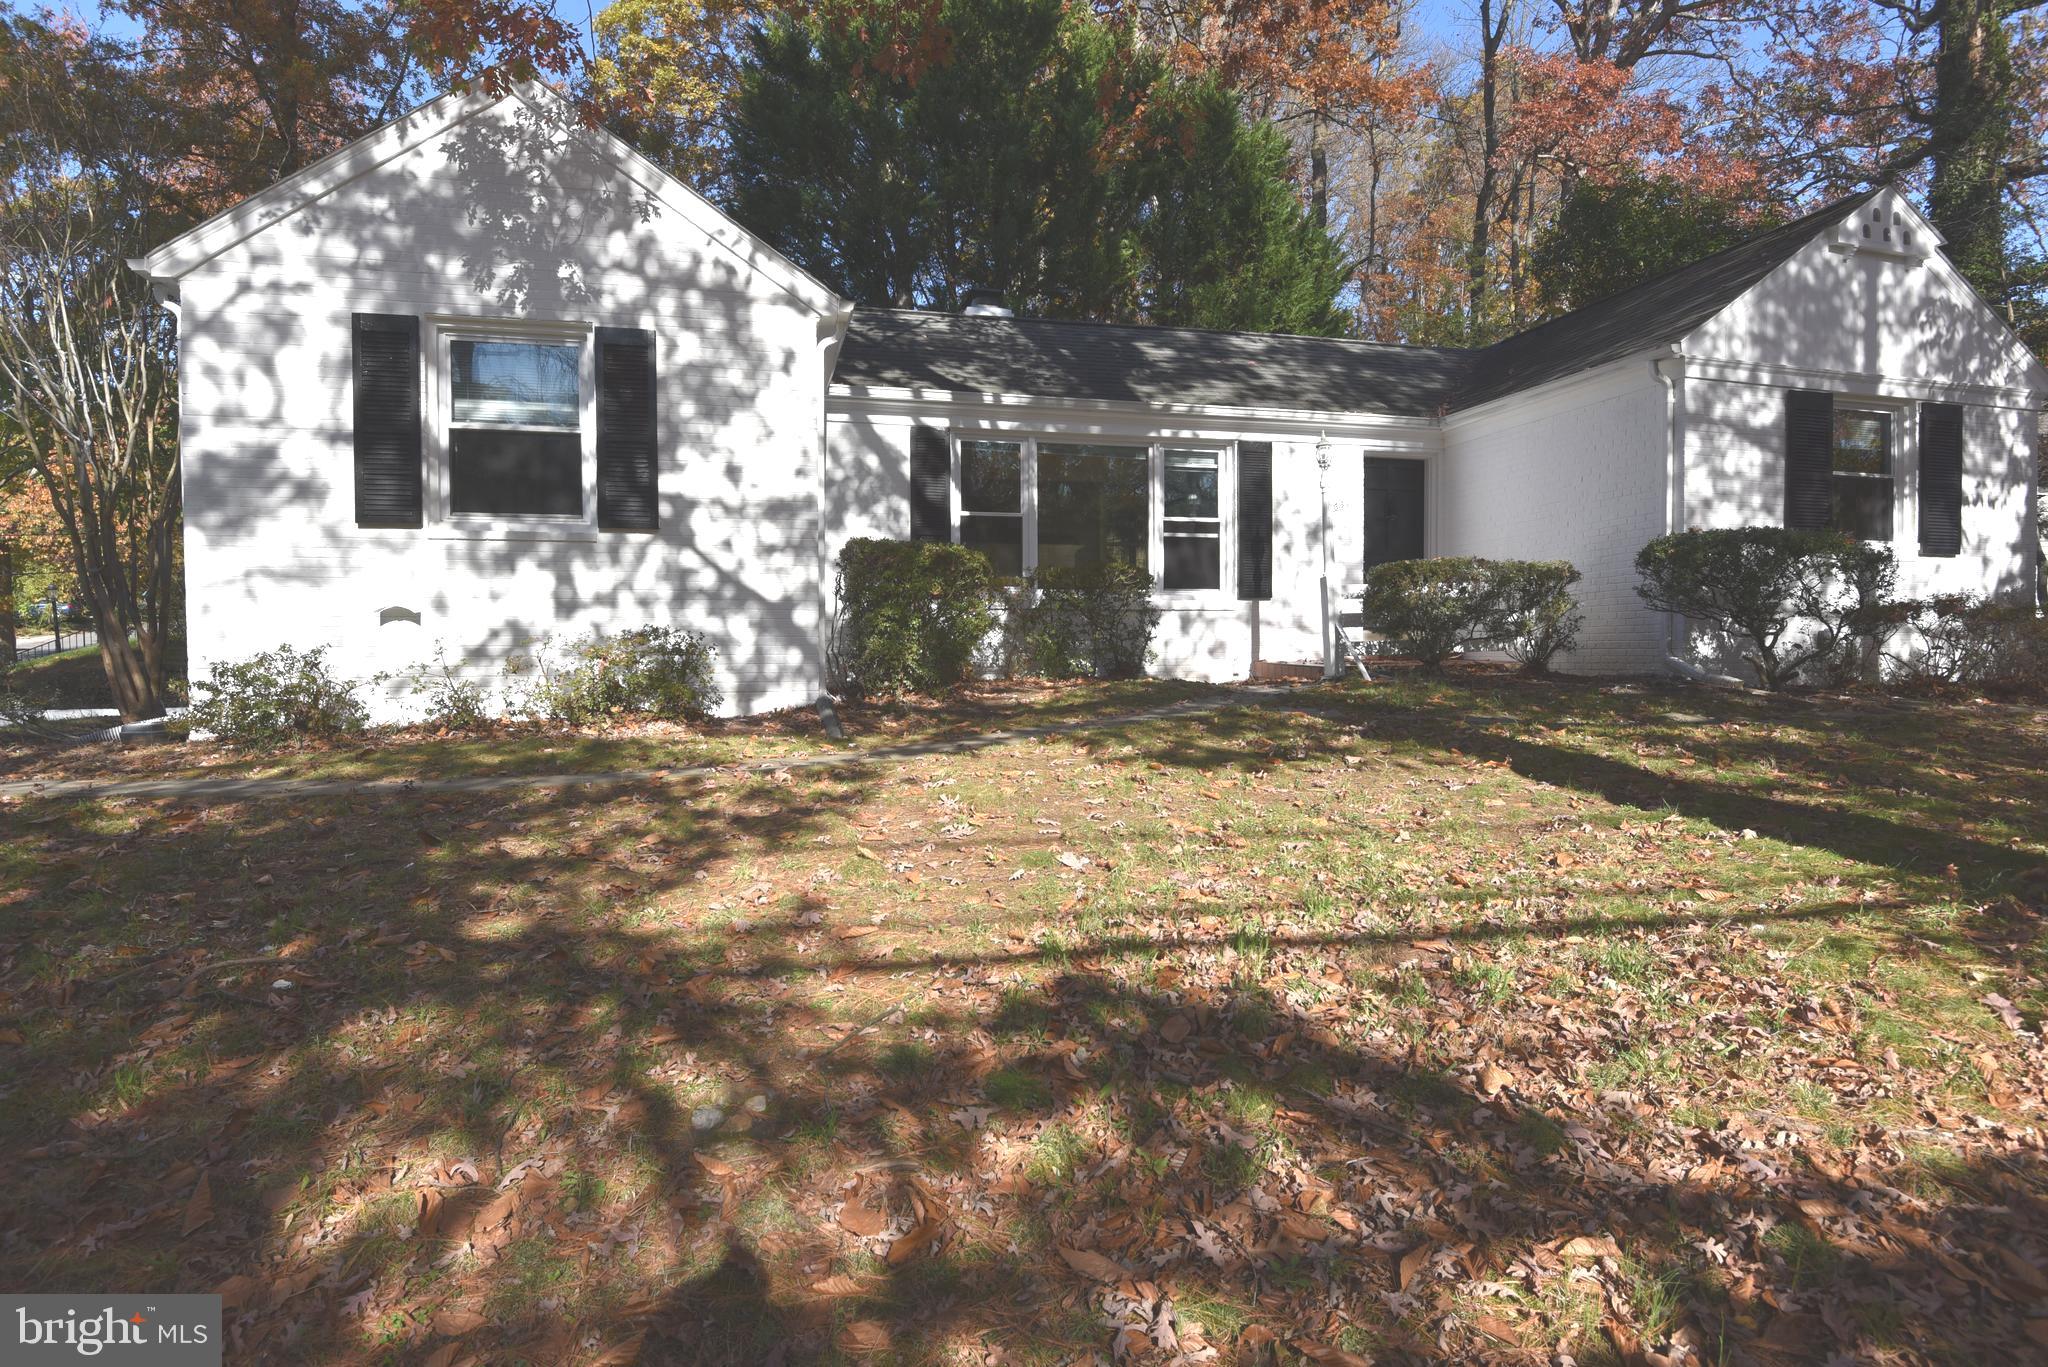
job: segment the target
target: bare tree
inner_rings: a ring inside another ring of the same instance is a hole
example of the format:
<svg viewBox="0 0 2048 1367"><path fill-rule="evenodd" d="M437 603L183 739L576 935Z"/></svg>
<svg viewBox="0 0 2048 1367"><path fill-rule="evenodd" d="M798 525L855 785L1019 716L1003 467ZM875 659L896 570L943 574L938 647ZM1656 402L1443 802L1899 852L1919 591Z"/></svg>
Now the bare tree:
<svg viewBox="0 0 2048 1367"><path fill-rule="evenodd" d="M46 489L99 635L102 660L115 705L130 720L163 714L166 646L173 616L180 501L171 320L123 258L152 229L138 153L118 142L146 111L117 104L123 74L91 46L63 32L20 23L10 30L0 77L0 124L11 129L0 187L0 418L9 424L22 461Z"/></svg>

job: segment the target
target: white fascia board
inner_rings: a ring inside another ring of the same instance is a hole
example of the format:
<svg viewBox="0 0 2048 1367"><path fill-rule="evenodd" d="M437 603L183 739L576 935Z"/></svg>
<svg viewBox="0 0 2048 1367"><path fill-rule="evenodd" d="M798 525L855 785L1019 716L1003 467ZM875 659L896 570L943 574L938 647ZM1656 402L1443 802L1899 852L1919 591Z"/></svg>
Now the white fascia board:
<svg viewBox="0 0 2048 1367"><path fill-rule="evenodd" d="M1682 357L1684 377L1781 388L1825 389L1841 393L1922 400L1971 403L1983 406L2032 409L2048 404L2048 375L2038 389L1977 383L1936 381L1866 372L1807 368Z"/></svg>
<svg viewBox="0 0 2048 1367"><path fill-rule="evenodd" d="M207 220L129 265L155 280L176 280L201 264L300 211L316 201L498 103L502 97L490 95L480 88L449 92L397 118Z"/></svg>
<svg viewBox="0 0 2048 1367"><path fill-rule="evenodd" d="M950 423L997 423L1008 427L1067 426L1096 421L1131 427L1218 427L1283 436L1316 436L1433 451L1441 446L1437 419L1313 410L1286 410L1214 405L1162 404L1120 400L1061 399L1027 395L851 385L835 381L829 392L828 411L833 418L892 416L907 418L930 417Z"/></svg>
<svg viewBox="0 0 2048 1367"><path fill-rule="evenodd" d="M1517 421L1530 420L1647 386L1654 380L1653 363L1673 354L1669 344L1659 344L1617 360L1505 395L1469 409L1455 410L1441 422L1447 432L1508 418Z"/></svg>

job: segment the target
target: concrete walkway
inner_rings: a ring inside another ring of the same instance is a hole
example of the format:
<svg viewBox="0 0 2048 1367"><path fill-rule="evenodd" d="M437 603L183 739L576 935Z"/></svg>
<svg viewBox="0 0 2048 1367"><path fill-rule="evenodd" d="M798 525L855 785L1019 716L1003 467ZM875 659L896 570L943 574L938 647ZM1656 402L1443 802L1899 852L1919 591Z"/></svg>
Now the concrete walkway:
<svg viewBox="0 0 2048 1367"><path fill-rule="evenodd" d="M1141 723L1207 715L1233 706L1287 701L1292 690L1273 686L1239 685L1219 693L1134 712L894 746L727 764L585 773L367 779L275 777L17 781L0 783L0 800L87 800L152 799L221 804L254 799L452 793L479 793L515 789L564 789L644 783L669 783L723 774L852 767L899 762L938 755L963 754L1039 738L1112 729Z"/></svg>

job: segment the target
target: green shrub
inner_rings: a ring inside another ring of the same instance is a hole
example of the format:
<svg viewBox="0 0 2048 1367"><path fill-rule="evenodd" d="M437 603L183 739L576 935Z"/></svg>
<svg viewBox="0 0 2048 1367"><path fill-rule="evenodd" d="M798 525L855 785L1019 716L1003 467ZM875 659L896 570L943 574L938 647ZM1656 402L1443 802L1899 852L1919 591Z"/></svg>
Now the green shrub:
<svg viewBox="0 0 2048 1367"><path fill-rule="evenodd" d="M1012 600L1005 631L1015 644L1011 652L1030 673L1055 678L1129 678L1143 675L1161 613L1152 600L1152 579L1143 568L1119 563L1044 568L1028 576Z"/></svg>
<svg viewBox="0 0 2048 1367"><path fill-rule="evenodd" d="M1887 605L1896 577L1896 561L1889 547L1866 545L1837 532L1758 527L1690 531L1656 538L1637 554L1638 595L1653 609L1681 614L1734 637L1765 689L1784 689L1806 672L1825 677L1865 669L1875 658L1890 627Z"/></svg>
<svg viewBox="0 0 2048 1367"><path fill-rule="evenodd" d="M1492 644L1496 626L1497 584L1492 562L1472 557L1440 557L1380 564L1369 570L1362 599L1364 626L1388 639L1400 651L1433 670L1456 651Z"/></svg>
<svg viewBox="0 0 2048 1367"><path fill-rule="evenodd" d="M996 624L994 575L986 555L977 550L947 543L863 539L850 540L840 553L837 571L839 614L832 670L836 689L858 696L909 690L935 694L965 681L974 671L977 653Z"/></svg>
<svg viewBox="0 0 2048 1367"><path fill-rule="evenodd" d="M1574 650L1584 620L1571 589L1583 576L1567 561L1500 560L1487 562L1492 583L1492 619L1486 634L1530 673L1546 673L1556 655Z"/></svg>
<svg viewBox="0 0 2048 1367"><path fill-rule="evenodd" d="M699 633L651 625L608 636L596 633L572 643L559 663L543 650L538 659L538 677L528 702L529 708L543 718L575 725L627 714L651 716L673 720L701 718L715 710L723 698L712 673L715 650Z"/></svg>
<svg viewBox="0 0 2048 1367"><path fill-rule="evenodd" d="M1959 594L1901 603L1901 618L1918 633L1920 649L1899 660L1901 675L1909 681L1969 686L1993 692L2031 696L2048 695L2048 626L2031 605Z"/></svg>
<svg viewBox="0 0 2048 1367"><path fill-rule="evenodd" d="M411 670L412 683L423 696L423 723L439 729L460 731L480 729L490 721L487 690L475 680L459 677L447 658L444 646L437 643L434 662Z"/></svg>
<svg viewBox="0 0 2048 1367"><path fill-rule="evenodd" d="M336 678L327 668L325 646L302 652L285 645L243 661L213 664L205 678L195 681L191 725L237 747L280 744L301 737L326 738L360 731L368 719L363 705L353 696L361 683Z"/></svg>

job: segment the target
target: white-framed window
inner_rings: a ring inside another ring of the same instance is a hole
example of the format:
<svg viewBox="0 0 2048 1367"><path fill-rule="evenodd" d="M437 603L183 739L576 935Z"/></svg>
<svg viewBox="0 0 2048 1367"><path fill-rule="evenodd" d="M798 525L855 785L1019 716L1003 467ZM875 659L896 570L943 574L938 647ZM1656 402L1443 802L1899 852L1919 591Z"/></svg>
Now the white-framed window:
<svg viewBox="0 0 2048 1367"><path fill-rule="evenodd" d="M954 540L984 551L999 575L1014 576L1044 568L1120 562L1148 570L1159 595L1193 601L1222 597L1232 583L1234 502L1225 496L1235 452L1230 444L1179 440L1152 442L1090 436L967 433L954 434Z"/></svg>
<svg viewBox="0 0 2048 1367"><path fill-rule="evenodd" d="M1833 410L1833 437L1831 471L1832 522L1835 529L1860 540L1889 542L1894 539L1898 463L1904 414L1891 406L1838 400Z"/></svg>
<svg viewBox="0 0 2048 1367"><path fill-rule="evenodd" d="M441 524L460 531L594 535L596 526L594 389L591 336L587 328L447 320L436 323L429 353L433 372L430 470L435 507Z"/></svg>

